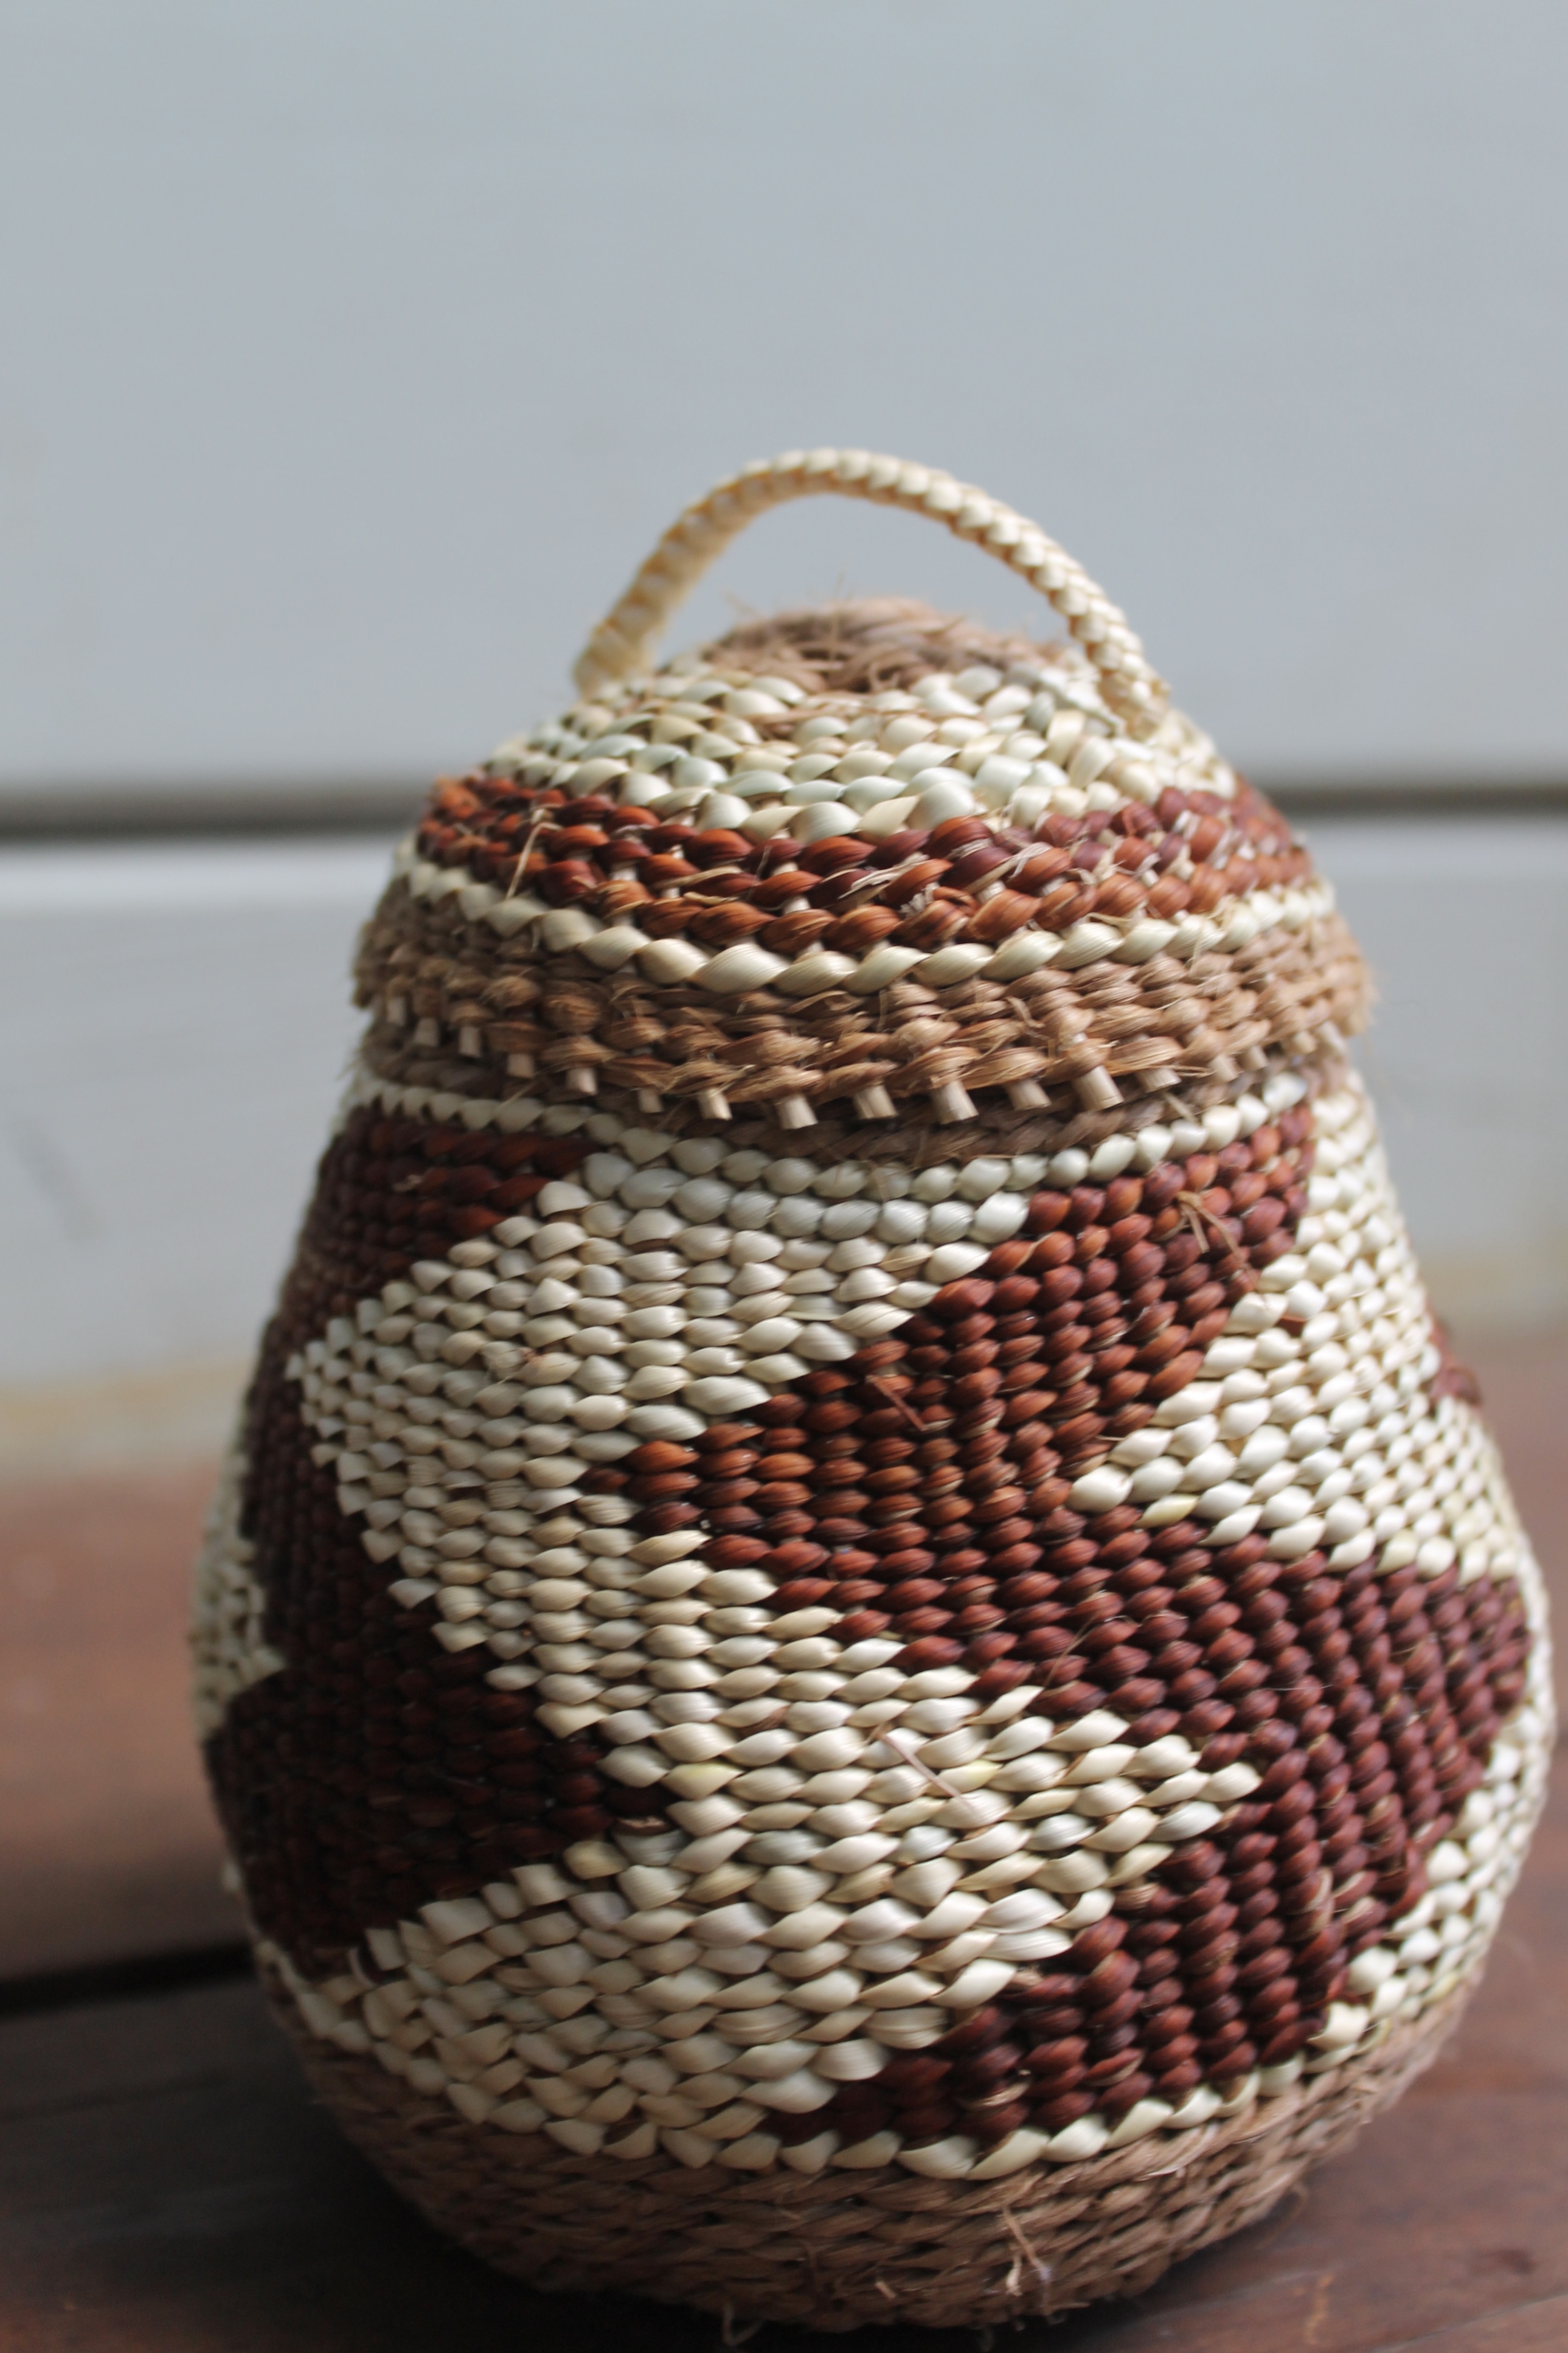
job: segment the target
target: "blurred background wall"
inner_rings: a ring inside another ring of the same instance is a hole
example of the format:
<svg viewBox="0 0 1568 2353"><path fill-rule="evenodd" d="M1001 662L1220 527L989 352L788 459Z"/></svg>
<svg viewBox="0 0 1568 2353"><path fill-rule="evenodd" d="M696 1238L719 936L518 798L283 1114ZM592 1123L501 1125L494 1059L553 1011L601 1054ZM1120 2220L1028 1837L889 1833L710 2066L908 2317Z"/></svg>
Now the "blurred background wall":
<svg viewBox="0 0 1568 2353"><path fill-rule="evenodd" d="M271 1290L353 1037L343 977L353 930L429 771L460 765L558 702L584 632L682 501L746 457L833 439L944 464L1037 515L1124 603L1182 701L1312 834L1382 976L1383 1013L1364 1052L1435 1293L1464 1328L1551 1324L1568 1310L1568 1142L1559 1082L1568 1011L1568 176L1561 123L1568 18L1543 0L1316 0L1274 11L1223 0L1087 10L1058 0L683 0L570 9L517 0L11 1L0 36L0 1223L6 1243L0 1446L41 1461L55 1449L205 1447ZM1013 623L1031 608L1002 570L912 521L822 500L762 523L682 617L689 638L754 606L895 586Z"/></svg>

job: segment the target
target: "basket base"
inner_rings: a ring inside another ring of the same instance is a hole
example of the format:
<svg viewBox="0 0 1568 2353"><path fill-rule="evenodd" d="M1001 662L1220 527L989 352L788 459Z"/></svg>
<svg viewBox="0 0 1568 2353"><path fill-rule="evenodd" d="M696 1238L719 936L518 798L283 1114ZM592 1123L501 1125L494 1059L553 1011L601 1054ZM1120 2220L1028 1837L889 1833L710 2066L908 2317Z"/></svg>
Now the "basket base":
<svg viewBox="0 0 1568 2353"><path fill-rule="evenodd" d="M542 2136L513 2137L476 2127L383 2071L373 2059L342 2053L304 2032L287 1996L274 2004L314 2087L358 2148L439 2229L498 2269L546 2291L627 2293L755 2321L789 2321L829 2331L894 2320L949 2328L1060 2314L1097 2299L1143 2292L1174 2262L1261 2219L1313 2164L1341 2148L1434 2058L1462 2009L1468 1988L1390 2035L1352 2067L1308 2077L1239 2116L1175 2136L1156 2134L1096 2158L970 2186L925 2179L893 2167L872 2173L724 2175L658 2158L631 2162L572 2155Z"/></svg>

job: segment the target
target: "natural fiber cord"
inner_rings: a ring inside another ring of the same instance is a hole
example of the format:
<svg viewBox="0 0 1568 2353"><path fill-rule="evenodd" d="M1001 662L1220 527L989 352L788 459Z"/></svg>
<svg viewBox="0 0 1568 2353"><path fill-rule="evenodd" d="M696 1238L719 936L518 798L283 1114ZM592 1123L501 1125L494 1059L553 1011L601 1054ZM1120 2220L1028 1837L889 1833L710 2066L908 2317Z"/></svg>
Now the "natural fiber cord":
<svg viewBox="0 0 1568 2353"><path fill-rule="evenodd" d="M930 515L957 535L979 544L1039 589L1090 656L1108 703L1136 737L1151 733L1166 708L1168 691L1150 668L1125 618L1068 554L1016 512L942 471L866 452L821 449L758 462L714 488L673 524L612 611L595 629L575 669L576 681L586 694L642 667L651 642L679 601L729 542L758 513L799 497L832 492Z"/></svg>
<svg viewBox="0 0 1568 2353"><path fill-rule="evenodd" d="M300 2031L287 2002L279 2010L312 2084L358 2147L404 2194L470 2252L545 2290L628 2293L753 2320L799 2322L829 2331L898 2320L935 2327L974 2328L1026 2316L1054 2317L1103 2296L1140 2294L1176 2261L1263 2218L1313 2165L1341 2149L1436 2057L1464 2004L1459 1997L1400 2029L1362 2066L1319 2076L1170 2143L1146 2140L1078 2166L968 2189L885 2174L723 2178L649 2160L617 2173L539 2140L480 2139L363 2062L343 2057Z"/></svg>
<svg viewBox="0 0 1568 2353"><path fill-rule="evenodd" d="M542 2286L617 2287L753 2319L979 2325L1145 2286L1167 2263L1259 2215L1429 2058L1479 1970L1539 1810L1553 1729L1542 1589L1468 1377L1431 1318L1347 1040L1366 1018L1366 971L1305 846L1168 700L1119 612L1034 525L943 474L826 450L747 469L681 517L588 646L573 709L436 789L362 938L355 977L368 1023L212 1514L196 1582L196 1716L264 1976L322 2094L395 2184L470 2248ZM652 672L649 644L702 565L766 506L828 489L927 512L1032 579L1072 632L1047 647L888 597L773 616Z"/></svg>

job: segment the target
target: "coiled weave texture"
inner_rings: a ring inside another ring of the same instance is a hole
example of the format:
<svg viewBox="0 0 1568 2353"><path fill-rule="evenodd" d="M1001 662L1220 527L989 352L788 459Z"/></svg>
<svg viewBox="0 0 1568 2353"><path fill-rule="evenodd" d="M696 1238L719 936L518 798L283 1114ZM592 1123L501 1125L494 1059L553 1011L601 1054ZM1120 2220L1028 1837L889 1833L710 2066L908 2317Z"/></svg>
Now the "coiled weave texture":
<svg viewBox="0 0 1568 2353"><path fill-rule="evenodd" d="M1365 973L1303 846L1178 713L1115 610L1030 526L943 478L831 451L750 471L679 525L584 658L594 698L436 791L360 948L365 1039L252 1388L197 1577L197 1721L269 1986L348 2127L422 2206L494 2262L550 2284L615 2284L758 2317L982 2321L1145 2284L1167 2260L1248 2220L1424 2063L1480 1965L1538 1810L1552 1724L1542 1590L1468 1380L1430 1318L1345 1039L1365 1018ZM893 600L778 617L648 676L635 666L697 559L762 504L826 486L922 505L1039 579L1080 642L1043 649Z"/></svg>

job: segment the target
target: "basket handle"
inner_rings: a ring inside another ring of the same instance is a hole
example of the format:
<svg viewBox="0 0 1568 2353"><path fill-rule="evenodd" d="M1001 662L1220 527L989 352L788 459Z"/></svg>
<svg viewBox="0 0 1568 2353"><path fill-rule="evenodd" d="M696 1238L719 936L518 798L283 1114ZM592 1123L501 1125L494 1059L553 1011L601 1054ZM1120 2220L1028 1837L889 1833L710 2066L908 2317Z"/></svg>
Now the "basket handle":
<svg viewBox="0 0 1568 2353"><path fill-rule="evenodd" d="M1040 590L1089 655L1099 674L1104 699L1134 738L1148 738L1157 728L1168 707L1168 689L1151 667L1123 616L1076 562L1030 522L1002 503L942 472L883 456L827 448L755 461L690 505L664 535L610 613L594 630L573 674L584 694L648 666L651 645L674 609L709 565L754 516L795 498L830 491L926 514L994 554Z"/></svg>

